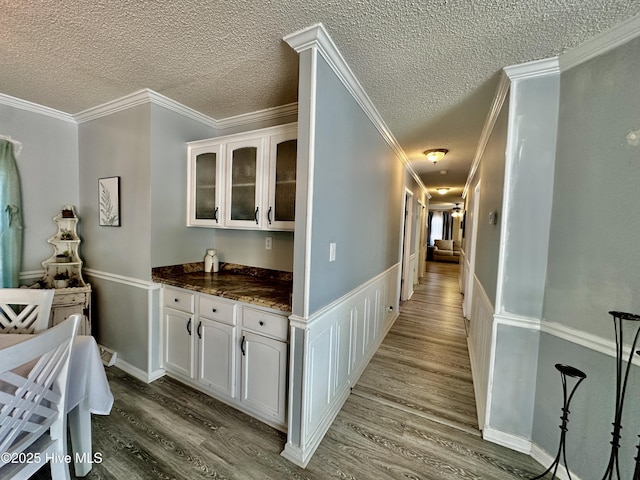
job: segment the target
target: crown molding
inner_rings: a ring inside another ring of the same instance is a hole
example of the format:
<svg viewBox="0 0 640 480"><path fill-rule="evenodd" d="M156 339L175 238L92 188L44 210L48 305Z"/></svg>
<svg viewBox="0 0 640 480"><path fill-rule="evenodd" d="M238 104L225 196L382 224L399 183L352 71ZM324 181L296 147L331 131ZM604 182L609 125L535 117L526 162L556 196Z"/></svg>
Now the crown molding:
<svg viewBox="0 0 640 480"><path fill-rule="evenodd" d="M462 198L466 198L479 165L485 149L503 105L510 88L510 81L508 76L505 72L501 72L498 87L483 127L474 158L462 194Z"/></svg>
<svg viewBox="0 0 640 480"><path fill-rule="evenodd" d="M560 55L559 58L561 71L566 71L595 57L611 50L640 36L640 13L590 39Z"/></svg>
<svg viewBox="0 0 640 480"><path fill-rule="evenodd" d="M43 115L67 122L71 123L75 123L75 120L73 116L64 112L48 107L0 93L0 104L20 109Z"/></svg>
<svg viewBox="0 0 640 480"><path fill-rule="evenodd" d="M511 81L541 77L560 73L560 69L558 57L557 56L544 59L532 61L520 64L504 67L503 70Z"/></svg>
<svg viewBox="0 0 640 480"><path fill-rule="evenodd" d="M98 118L116 113L123 110L148 103L159 105L182 115L190 118L216 129L218 128L218 122L214 119L181 104L150 89L143 89L120 98L77 113L74 117L78 124L84 123Z"/></svg>
<svg viewBox="0 0 640 480"><path fill-rule="evenodd" d="M224 118L216 121L219 129L225 129L238 126L285 117L293 115L297 115L298 109L298 102L288 104L256 111Z"/></svg>
<svg viewBox="0 0 640 480"><path fill-rule="evenodd" d="M408 157L397 141L352 71L329 35L322 23L318 23L306 28L285 36L283 40L289 44L297 53L311 49L316 49L322 56L369 118L385 140L421 188L426 192L426 187L411 165Z"/></svg>

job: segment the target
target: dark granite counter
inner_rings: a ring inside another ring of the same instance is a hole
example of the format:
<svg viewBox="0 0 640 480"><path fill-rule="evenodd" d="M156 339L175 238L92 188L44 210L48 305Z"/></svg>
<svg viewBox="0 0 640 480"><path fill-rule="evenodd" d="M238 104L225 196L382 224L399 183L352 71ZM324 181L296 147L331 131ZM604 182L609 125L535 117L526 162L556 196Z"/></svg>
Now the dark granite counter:
<svg viewBox="0 0 640 480"><path fill-rule="evenodd" d="M152 268L152 278L154 282L165 284L243 302L262 306L291 313L292 274L288 272L277 271L226 263L221 263L219 273L205 273L203 262L180 265Z"/></svg>

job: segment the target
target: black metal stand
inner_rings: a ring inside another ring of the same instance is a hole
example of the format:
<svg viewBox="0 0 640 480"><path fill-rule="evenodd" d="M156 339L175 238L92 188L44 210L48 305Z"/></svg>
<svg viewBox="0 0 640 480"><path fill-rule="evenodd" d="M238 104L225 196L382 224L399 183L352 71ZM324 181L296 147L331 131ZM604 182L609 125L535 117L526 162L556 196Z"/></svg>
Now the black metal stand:
<svg viewBox="0 0 640 480"><path fill-rule="evenodd" d="M565 441L568 428L567 427L569 412L569 406L572 398L579 384L586 378L586 374L576 368L562 364L556 364L555 368L560 372L562 381L563 391L563 401L562 414L561 418L562 422L560 426L561 432L557 454L552 464L540 475L530 480L535 480L540 479L553 470L552 479L555 479L561 456L562 456L569 480L571 477L566 458ZM578 379L567 397L567 377Z"/></svg>
<svg viewBox="0 0 640 480"><path fill-rule="evenodd" d="M636 327L636 330L631 347L626 369L623 376L623 358L624 335L623 320L632 321L640 321L640 316L630 313L611 311L610 313L613 317L616 340L616 397L615 412L613 426L610 457L608 465L602 480L610 480L614 478L620 479L620 474L618 458L618 452L620 445L620 432L622 428L621 422L628 377L632 360L640 332L640 328ZM637 475L639 470L637 465L633 479L640 479Z"/></svg>

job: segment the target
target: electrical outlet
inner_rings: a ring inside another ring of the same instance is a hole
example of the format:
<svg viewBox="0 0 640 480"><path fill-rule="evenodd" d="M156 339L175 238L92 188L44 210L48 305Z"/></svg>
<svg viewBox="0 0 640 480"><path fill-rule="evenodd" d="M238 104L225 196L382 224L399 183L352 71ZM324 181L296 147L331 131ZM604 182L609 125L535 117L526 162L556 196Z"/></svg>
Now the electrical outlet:
<svg viewBox="0 0 640 480"><path fill-rule="evenodd" d="M273 238L269 236L267 237L265 237L265 249L268 250L272 250L273 246Z"/></svg>
<svg viewBox="0 0 640 480"><path fill-rule="evenodd" d="M336 260L336 243L334 242L330 243L329 261L332 262Z"/></svg>

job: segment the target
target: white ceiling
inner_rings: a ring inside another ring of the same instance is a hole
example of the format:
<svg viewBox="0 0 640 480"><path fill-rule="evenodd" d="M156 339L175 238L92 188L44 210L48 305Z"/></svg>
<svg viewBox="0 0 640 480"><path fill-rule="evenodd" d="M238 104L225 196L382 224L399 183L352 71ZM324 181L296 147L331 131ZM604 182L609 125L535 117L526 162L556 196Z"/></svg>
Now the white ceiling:
<svg viewBox="0 0 640 480"><path fill-rule="evenodd" d="M74 114L147 87L213 118L218 119L295 102L297 86L297 55L281 37L321 21L433 196L432 203L460 197L497 83L497 73L504 66L555 56L640 12L640 0L315 0L237 0L230 2L207 0L41 0L13 0L0 5L0 93ZM437 147L449 148L449 154L436 167L425 161L421 151ZM432 190L439 186L453 187L449 195L441 196Z"/></svg>

